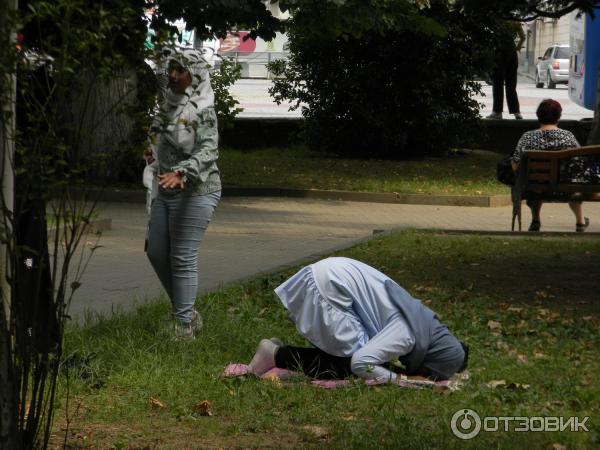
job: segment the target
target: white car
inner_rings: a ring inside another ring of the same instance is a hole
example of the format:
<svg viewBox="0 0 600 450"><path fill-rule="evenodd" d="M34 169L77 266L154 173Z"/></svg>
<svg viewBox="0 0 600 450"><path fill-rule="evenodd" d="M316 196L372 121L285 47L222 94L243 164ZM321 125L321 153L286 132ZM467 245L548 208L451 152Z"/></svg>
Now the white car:
<svg viewBox="0 0 600 450"><path fill-rule="evenodd" d="M543 56L538 58L538 62L536 66L536 72L535 83L537 88L543 88L545 83L548 88L553 89L559 84L568 84L569 74L569 62L571 54L571 48L567 45L555 44L547 49Z"/></svg>

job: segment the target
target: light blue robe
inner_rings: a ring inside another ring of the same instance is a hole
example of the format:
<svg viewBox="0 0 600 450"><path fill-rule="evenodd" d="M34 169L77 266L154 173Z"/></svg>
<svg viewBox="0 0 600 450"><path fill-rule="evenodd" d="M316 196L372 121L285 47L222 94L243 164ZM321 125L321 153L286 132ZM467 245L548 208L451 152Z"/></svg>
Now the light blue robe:
<svg viewBox="0 0 600 450"><path fill-rule="evenodd" d="M351 367L354 374L367 379L394 379L397 375L380 365L412 352L415 343L413 335L397 306L388 294L384 283L391 278L362 262L342 257L332 257L303 268L275 290L284 307L289 311L299 333L314 345L327 353L337 356L352 357Z"/></svg>
<svg viewBox="0 0 600 450"><path fill-rule="evenodd" d="M305 267L274 290L290 314L299 333L317 347L329 354L342 357L351 357L351 369L354 374L366 379L391 380L396 379L396 374L381 365L399 359L405 364L407 374L422 374L441 379L449 378L466 364L466 356L462 345L439 320L433 312L387 276L362 262L342 257L331 257Z"/></svg>

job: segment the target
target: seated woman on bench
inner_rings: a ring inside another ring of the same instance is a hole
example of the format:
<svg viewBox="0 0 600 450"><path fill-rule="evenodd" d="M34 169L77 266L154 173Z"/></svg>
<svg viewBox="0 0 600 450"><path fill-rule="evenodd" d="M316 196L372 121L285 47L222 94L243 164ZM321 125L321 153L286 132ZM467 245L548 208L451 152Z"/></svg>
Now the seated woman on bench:
<svg viewBox="0 0 600 450"><path fill-rule="evenodd" d="M525 132L518 142L512 157L512 166L514 171L517 171L521 157L524 151L537 150L541 150L550 151L581 147L573 134L569 130L560 129L557 125L562 113L562 108L559 102L552 99L545 99L539 105L536 112L540 125L538 129ZM570 201L569 206L575 215L576 221L576 232L582 232L589 226L589 219L583 216L582 201ZM542 200L527 200L527 204L531 210L532 220L528 231L539 231L541 226L540 212L542 205Z"/></svg>
<svg viewBox="0 0 600 450"><path fill-rule="evenodd" d="M311 348L287 346L277 339L262 339L250 364L249 371L258 376L275 367L300 371L313 378L338 379L353 375L382 382L393 381L399 372L427 377L433 380L446 380L467 367L468 347L452 335L446 326L440 322L434 312L412 297L389 277L362 262L342 257L331 257L305 267L274 290L288 312L299 333L315 346Z"/></svg>

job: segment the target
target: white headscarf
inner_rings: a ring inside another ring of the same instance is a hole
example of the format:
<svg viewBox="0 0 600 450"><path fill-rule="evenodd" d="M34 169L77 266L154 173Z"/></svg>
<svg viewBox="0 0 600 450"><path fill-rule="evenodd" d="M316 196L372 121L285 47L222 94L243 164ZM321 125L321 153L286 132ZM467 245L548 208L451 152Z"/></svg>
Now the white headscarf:
<svg viewBox="0 0 600 450"><path fill-rule="evenodd" d="M209 65L200 52L194 49L169 49L164 60L164 65L161 71L163 75L167 73L169 63L174 60L190 73L192 80L191 85L186 88L185 93L180 95L167 88L165 99L165 103L162 108L163 118L169 123L162 123L162 136L172 145L189 154L193 148L195 136L195 129L194 122L198 120L199 113L204 109L214 107L214 93L210 82Z"/></svg>
<svg viewBox="0 0 600 450"><path fill-rule="evenodd" d="M205 108L214 107L214 93L210 84L209 65L201 53L194 49L176 49L167 58L167 69L169 62L174 61L178 63L190 73L192 80L192 84L186 90L186 97L192 102L196 104L196 109L200 110Z"/></svg>

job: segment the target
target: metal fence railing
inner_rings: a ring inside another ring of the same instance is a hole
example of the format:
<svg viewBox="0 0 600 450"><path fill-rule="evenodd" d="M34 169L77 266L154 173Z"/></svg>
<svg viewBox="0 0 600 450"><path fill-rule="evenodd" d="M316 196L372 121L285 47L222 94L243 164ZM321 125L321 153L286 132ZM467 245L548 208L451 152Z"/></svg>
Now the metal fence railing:
<svg viewBox="0 0 600 450"><path fill-rule="evenodd" d="M267 67L270 62L280 59L287 60L288 58L288 53L284 52L232 52L234 51L221 54L222 57L234 61L240 65L242 70L242 78L271 78L272 76Z"/></svg>

